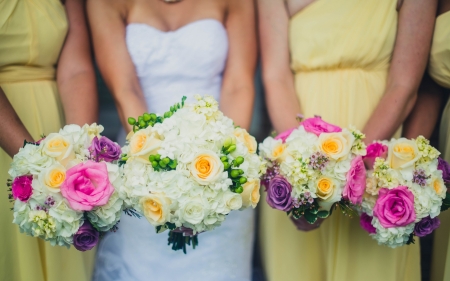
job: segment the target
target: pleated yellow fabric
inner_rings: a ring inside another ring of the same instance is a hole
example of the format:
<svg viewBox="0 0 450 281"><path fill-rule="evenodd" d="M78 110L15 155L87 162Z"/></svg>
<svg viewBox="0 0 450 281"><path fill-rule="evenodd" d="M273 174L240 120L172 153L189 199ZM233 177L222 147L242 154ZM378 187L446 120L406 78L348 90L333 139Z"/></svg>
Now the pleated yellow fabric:
<svg viewBox="0 0 450 281"><path fill-rule="evenodd" d="M58 0L8 0L0 2L0 86L4 91L22 121L33 137L37 139L43 134L57 132L64 123L64 116L55 80L55 67L68 29L68 25L64 7ZM8 200L6 185L11 158L0 148L0 185L4 185L0 190L0 281L89 281L93 264L93 252L89 253L78 252L74 248L52 247L49 243L39 239L20 234L17 225L12 224L13 214L9 209L13 206Z"/></svg>
<svg viewBox="0 0 450 281"><path fill-rule="evenodd" d="M391 58L395 42L397 23L396 0L317 0L291 18L289 35L291 55L292 69L295 74L295 87L302 108L302 112L307 118L318 114L326 121L343 126L353 125L359 129L363 128L384 93ZM360 227L358 218L351 219L336 212L322 224L319 229L306 233L297 230L284 213L272 209L263 202L261 209L261 220L260 229L263 263L268 281L314 280L337 281L421 280L419 244L393 249L379 245Z"/></svg>
<svg viewBox="0 0 450 281"><path fill-rule="evenodd" d="M437 17L430 56L429 71L430 75L437 83L450 90L450 12L447 12ZM433 248L431 275L431 280L435 281L450 280L450 211L446 211L440 215L441 225L435 232ZM450 100L446 106L441 121L439 146L442 156L445 160L450 161Z"/></svg>

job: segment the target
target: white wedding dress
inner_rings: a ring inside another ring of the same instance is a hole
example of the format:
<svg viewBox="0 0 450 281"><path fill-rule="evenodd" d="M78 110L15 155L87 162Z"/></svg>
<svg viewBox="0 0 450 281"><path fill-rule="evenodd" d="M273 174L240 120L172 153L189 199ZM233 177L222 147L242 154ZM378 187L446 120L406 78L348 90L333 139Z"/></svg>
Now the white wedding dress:
<svg viewBox="0 0 450 281"><path fill-rule="evenodd" d="M213 231L199 234L199 246L194 250L189 246L186 256L182 251L174 251L167 244L167 232L158 235L145 218L139 219L123 215L117 233L109 233L101 240L98 249L93 281L227 281L232 280L247 281L251 280L251 269L254 228L254 211L248 209L244 211L235 211L228 215L222 226ZM169 110L170 106L181 101L182 96L186 96L192 101L195 94L208 94L220 99L222 76L228 52L228 40L226 30L218 20L206 19L193 22L173 32L164 32L148 25L132 23L126 27L126 42L146 99L148 112L164 113Z"/></svg>

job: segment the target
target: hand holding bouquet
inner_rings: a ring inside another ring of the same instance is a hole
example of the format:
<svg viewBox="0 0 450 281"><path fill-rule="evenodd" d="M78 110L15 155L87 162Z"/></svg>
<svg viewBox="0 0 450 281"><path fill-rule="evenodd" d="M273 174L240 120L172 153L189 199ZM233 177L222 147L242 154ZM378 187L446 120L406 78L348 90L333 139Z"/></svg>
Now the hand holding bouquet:
<svg viewBox="0 0 450 281"><path fill-rule="evenodd" d="M379 243L393 248L414 242L414 236L423 237L433 232L440 224L438 216L442 210L448 208L448 204L445 199L447 189L445 184L450 181L449 167L447 163L438 157L440 153L433 147L429 145L429 141L420 135L417 139L393 139L389 142L375 142L367 147L367 157L373 168L368 174L367 185L362 206L361 225Z"/></svg>
<svg viewBox="0 0 450 281"><path fill-rule="evenodd" d="M100 233L116 229L123 206L123 201L115 190L120 184L119 167L112 163L119 159L121 153L120 146L100 134L103 130L102 126L94 124L85 126L70 125L66 126L57 133L52 133L35 143L25 143L23 148L14 156L9 173L12 178L8 183L11 192L10 199L14 200L14 218L13 222L19 225L20 231L32 236L41 238L55 245L70 247L72 243L77 250L84 251L92 249L97 243Z"/></svg>
<svg viewBox="0 0 450 281"><path fill-rule="evenodd" d="M221 225L231 211L241 210L250 207L255 208L259 200L260 176L264 166L256 152L257 145L255 139L244 129L234 126L232 120L226 117L219 111L217 102L211 96L196 96L197 103L185 105L183 101L173 106L162 116L146 113L137 119L129 118L129 123L134 127L128 138L128 144L123 148L124 182L120 192L126 198L126 204L140 213L160 232L169 230L169 242L174 250L183 250L186 254L186 245L196 246L198 242L197 234L203 232L212 230Z"/></svg>
<svg viewBox="0 0 450 281"><path fill-rule="evenodd" d="M298 128L285 132L274 138L270 137L266 138L260 146L260 154L268 163L267 173L262 177L267 193L267 202L272 208L292 214L294 219L298 219L303 216L311 224L315 223L318 218L325 218L329 216L333 206L339 205L342 211L350 216L353 212L352 205L361 203L365 185L365 170L362 158L366 151L363 141L364 135L356 130L343 129L339 127L325 122L319 117L305 119Z"/></svg>

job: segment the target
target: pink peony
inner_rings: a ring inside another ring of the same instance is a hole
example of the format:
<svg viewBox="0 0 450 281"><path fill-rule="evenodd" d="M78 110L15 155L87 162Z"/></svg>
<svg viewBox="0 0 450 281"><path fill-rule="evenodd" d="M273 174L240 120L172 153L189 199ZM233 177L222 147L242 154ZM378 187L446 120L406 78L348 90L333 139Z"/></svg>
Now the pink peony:
<svg viewBox="0 0 450 281"><path fill-rule="evenodd" d="M318 136L323 133L341 132L342 130L340 127L330 124L322 120L321 117L317 116L313 118L309 118L303 121L300 125L302 125L307 132L313 133Z"/></svg>
<svg viewBox="0 0 450 281"><path fill-rule="evenodd" d="M62 184L60 189L62 194L68 201L71 208L77 211L90 211L95 207L105 205L114 191L114 188L109 181L107 167L104 162L98 163L90 160L83 163L81 163L69 169L66 173L66 181Z"/></svg>
<svg viewBox="0 0 450 281"><path fill-rule="evenodd" d="M362 213L361 217L360 218L360 224L362 228L370 234L374 234L376 233L376 229L371 223L373 218L365 213Z"/></svg>
<svg viewBox="0 0 450 281"><path fill-rule="evenodd" d="M405 186L399 186L393 189L383 188L379 190L379 197L374 207L373 214L379 219L380 223L384 228L399 227L405 226L415 221L416 217L414 206L414 196L410 190Z"/></svg>
<svg viewBox="0 0 450 281"><path fill-rule="evenodd" d="M33 176L29 175L24 175L15 178L12 183L12 194L14 199L17 200L17 199L23 202L25 202L29 199L33 192L32 185Z"/></svg>
<svg viewBox="0 0 450 281"><path fill-rule="evenodd" d="M343 193L343 198L349 200L353 204L361 204L366 185L366 173L364 163L361 156L357 156L352 160L350 169L346 176L347 181Z"/></svg>
<svg viewBox="0 0 450 281"><path fill-rule="evenodd" d="M381 143L375 142L367 146L366 151L367 151L366 156L363 157L372 168L376 158L379 157L386 158L388 150L388 146L385 145Z"/></svg>
<svg viewBox="0 0 450 281"><path fill-rule="evenodd" d="M290 129L279 134L275 137L275 140L277 140L281 139L283 143L285 143L287 138L288 138L293 131L294 130L297 128L293 128L291 129Z"/></svg>

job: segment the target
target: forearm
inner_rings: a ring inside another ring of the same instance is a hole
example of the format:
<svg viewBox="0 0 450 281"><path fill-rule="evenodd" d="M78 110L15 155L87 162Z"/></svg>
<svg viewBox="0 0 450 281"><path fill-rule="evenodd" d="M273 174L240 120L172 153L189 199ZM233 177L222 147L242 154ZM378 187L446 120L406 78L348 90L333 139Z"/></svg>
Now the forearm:
<svg viewBox="0 0 450 281"><path fill-rule="evenodd" d="M23 124L5 95L0 87L0 147L9 155L13 157L23 145L24 140L31 142L33 141L33 139Z"/></svg>
<svg viewBox="0 0 450 281"><path fill-rule="evenodd" d="M140 116L144 114L147 110L145 99L138 94L133 92L126 92L122 95L115 95L116 99L115 101L119 116L121 122L127 133L133 128L128 123L128 117L132 117L136 119Z"/></svg>
<svg viewBox="0 0 450 281"><path fill-rule="evenodd" d="M70 76L63 80L58 82L59 89L64 110L66 124L77 124L81 126L85 124L90 124L98 121L98 100L94 70L91 71L84 71Z"/></svg>
<svg viewBox="0 0 450 281"><path fill-rule="evenodd" d="M270 119L275 130L280 133L287 130L298 126L298 122L296 119L297 115L301 113L300 103L295 93L293 82L291 83L271 81L265 83L265 95L266 103Z"/></svg>
<svg viewBox="0 0 450 281"><path fill-rule="evenodd" d="M403 129L403 136L407 138L415 138L420 135L421 135L429 139L433 132L440 115L440 110L445 98L441 88L433 82L430 78L427 77L419 91L418 97L414 107L404 124Z"/></svg>
<svg viewBox="0 0 450 281"><path fill-rule="evenodd" d="M377 106L366 125L363 132L366 134L366 143L370 143L376 140L383 140L391 138L407 117L414 106L417 97L417 93L409 91L401 87L393 87L387 91Z"/></svg>
<svg viewBox="0 0 450 281"><path fill-rule="evenodd" d="M222 111L225 115L233 120L235 125L243 128L247 130L250 128L253 110L254 98L254 84L248 84L248 85L235 89L223 90L222 93L220 103L220 107Z"/></svg>

